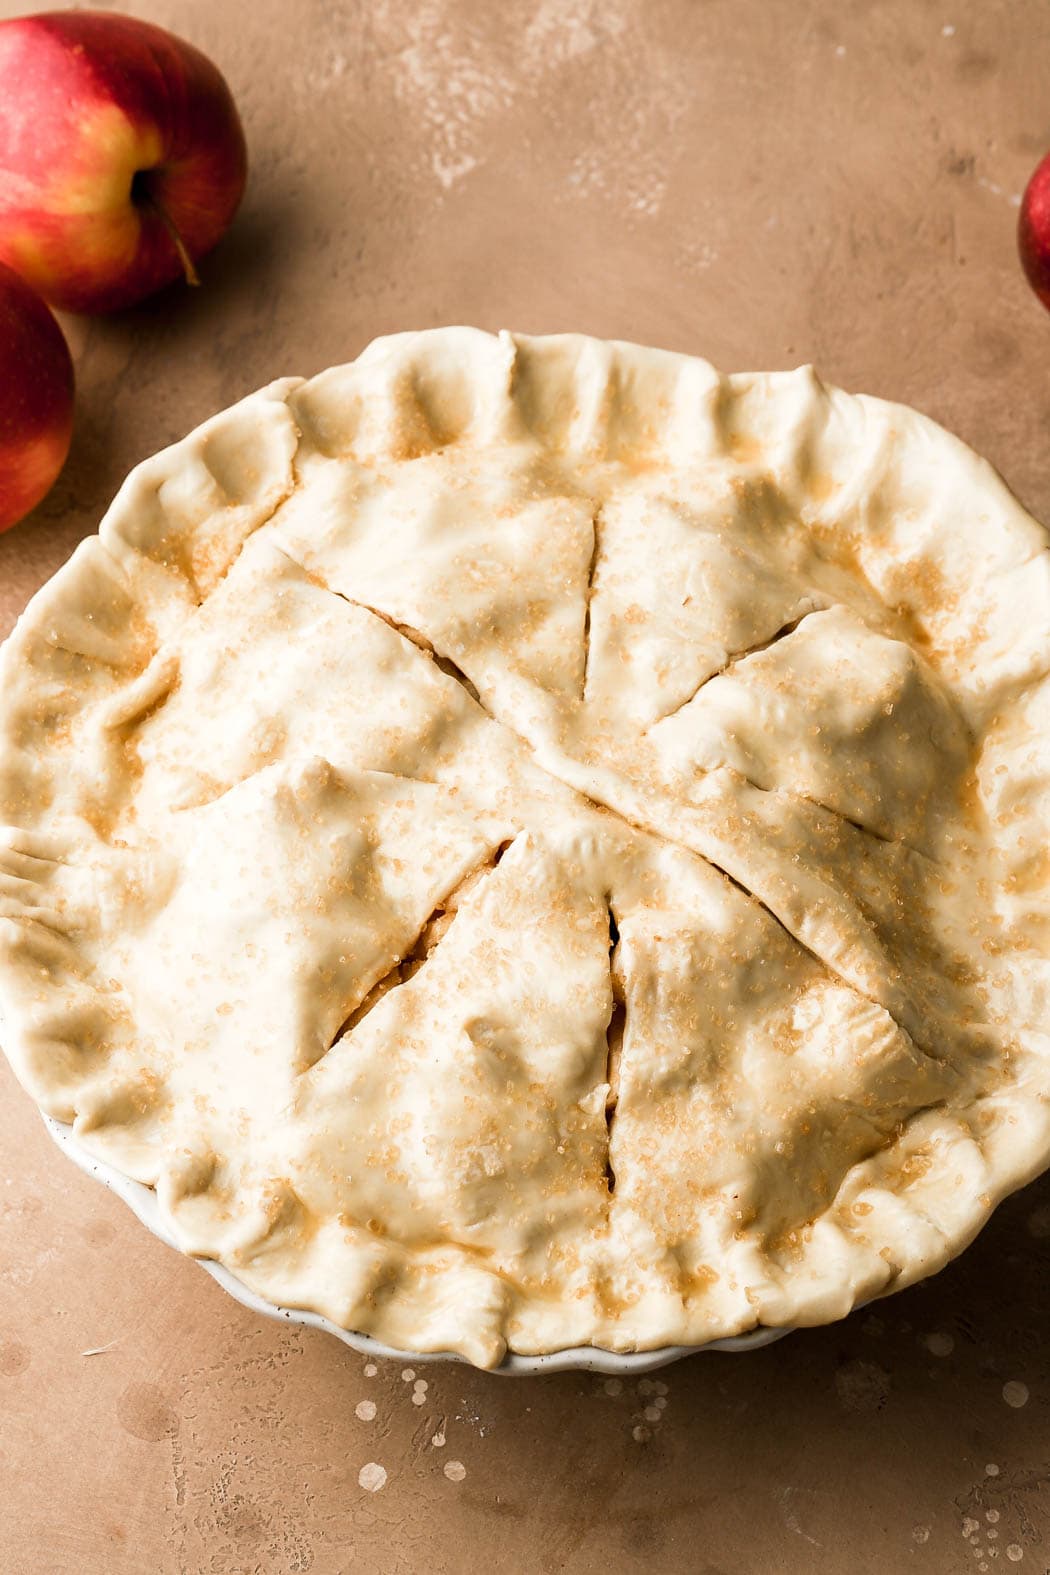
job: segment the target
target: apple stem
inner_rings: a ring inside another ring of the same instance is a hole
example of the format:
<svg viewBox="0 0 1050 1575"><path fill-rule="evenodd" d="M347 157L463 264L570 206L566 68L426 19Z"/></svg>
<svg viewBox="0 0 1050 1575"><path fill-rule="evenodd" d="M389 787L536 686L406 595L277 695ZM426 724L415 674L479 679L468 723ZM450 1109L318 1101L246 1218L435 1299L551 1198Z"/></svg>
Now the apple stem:
<svg viewBox="0 0 1050 1575"><path fill-rule="evenodd" d="M187 285L194 287L199 286L201 282L192 258L174 221L163 205L152 193L146 191L138 199L141 206L151 210L158 216L168 232L181 263Z"/></svg>

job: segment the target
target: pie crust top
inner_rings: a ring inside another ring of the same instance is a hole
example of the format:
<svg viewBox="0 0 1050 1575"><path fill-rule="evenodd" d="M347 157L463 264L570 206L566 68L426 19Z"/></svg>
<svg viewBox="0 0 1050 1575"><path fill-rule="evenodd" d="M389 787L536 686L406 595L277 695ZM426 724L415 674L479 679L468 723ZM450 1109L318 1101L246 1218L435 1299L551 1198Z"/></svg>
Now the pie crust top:
<svg viewBox="0 0 1050 1575"><path fill-rule="evenodd" d="M95 1153L151 1187L185 1251L220 1260L257 1293L409 1350L453 1350L480 1364L587 1343L625 1351L826 1320L933 1271L974 1236L999 1198L1050 1163L1047 922L1050 622L1047 536L975 453L913 410L824 387L811 371L722 377L703 361L618 343L447 329L377 340L354 364L269 385L134 470L100 527L30 605L0 658L0 1005L6 1049L26 1089Z"/></svg>

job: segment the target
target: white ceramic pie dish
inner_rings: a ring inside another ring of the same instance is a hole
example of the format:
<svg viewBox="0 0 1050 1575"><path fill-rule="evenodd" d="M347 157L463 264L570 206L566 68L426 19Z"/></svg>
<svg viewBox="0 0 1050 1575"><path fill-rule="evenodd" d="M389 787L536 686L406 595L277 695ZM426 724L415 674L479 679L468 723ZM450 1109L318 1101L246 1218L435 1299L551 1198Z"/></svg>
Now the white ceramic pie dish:
<svg viewBox="0 0 1050 1575"><path fill-rule="evenodd" d="M1050 969L1033 944L1043 914L1050 750L1050 556L1047 537L978 457L914 411L828 388L810 371L723 377L705 363L624 344L446 329L380 340L349 366L273 383L135 469L99 528L26 610L0 658L0 1005L7 1055L27 1092L102 1162L80 1159L251 1307L367 1334L360 1351L442 1352L492 1369L509 1346L558 1354L503 1370L650 1368L741 1331L821 1325L935 1272L971 1241L1000 1199L1050 1164Z"/></svg>
<svg viewBox="0 0 1050 1575"><path fill-rule="evenodd" d="M759 1328L744 1335L717 1340L698 1346L667 1346L649 1351L624 1354L581 1346L536 1356L508 1353L494 1372L500 1376L525 1377L578 1369L622 1377L647 1373L701 1351L743 1353L774 1343L790 1332L786 1329ZM397 1350L367 1335L344 1329L325 1317L310 1312L281 1307L256 1295L218 1262L197 1258L196 1262L228 1293L251 1311L285 1322L303 1325L331 1334L361 1355L418 1366L424 1363L447 1362L466 1363L466 1358L452 1352L424 1353ZM119 1173L115 1168L92 1156L76 1137L72 1127L43 1114L44 1124L55 1143L78 1167L113 1191L148 1229L165 1244L179 1250L173 1237L164 1225L154 1190Z"/></svg>

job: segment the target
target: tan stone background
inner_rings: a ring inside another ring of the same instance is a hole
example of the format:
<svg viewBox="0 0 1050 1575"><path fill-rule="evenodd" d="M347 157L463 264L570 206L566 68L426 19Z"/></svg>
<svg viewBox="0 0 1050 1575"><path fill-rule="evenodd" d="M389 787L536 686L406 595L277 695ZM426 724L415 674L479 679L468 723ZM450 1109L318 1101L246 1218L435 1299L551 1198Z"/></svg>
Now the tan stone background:
<svg viewBox="0 0 1050 1575"><path fill-rule="evenodd" d="M180 289L125 317L68 324L79 375L78 431L67 472L39 512L0 541L0 633L98 517L129 466L261 382L351 357L376 333L457 321L538 331L573 328L703 353L728 370L815 362L833 381L917 404L985 451L1035 513L1050 520L1050 321L1027 291L1013 253L1017 200L1029 170L1050 142L1050 5L1041 0L386 0L143 0L138 11L189 36L225 69L245 116L254 167L246 208L193 296ZM936 1280L846 1321L748 1357L700 1356L616 1393L589 1375L514 1383L450 1367L374 1373L334 1341L257 1320L146 1233L119 1203L62 1161L6 1069L0 1077L0 1575L453 1575L474 1571L739 1575L887 1575L1050 1570L1050 1185L1044 1180L1004 1206L975 1246ZM358 1485L364 1465L388 1472L375 1494Z"/></svg>

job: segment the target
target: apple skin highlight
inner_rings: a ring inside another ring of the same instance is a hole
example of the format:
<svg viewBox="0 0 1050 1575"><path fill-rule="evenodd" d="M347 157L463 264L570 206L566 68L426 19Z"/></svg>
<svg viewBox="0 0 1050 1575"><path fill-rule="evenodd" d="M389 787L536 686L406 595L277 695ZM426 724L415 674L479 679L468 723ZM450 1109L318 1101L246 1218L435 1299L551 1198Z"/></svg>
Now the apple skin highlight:
<svg viewBox="0 0 1050 1575"><path fill-rule="evenodd" d="M53 305L73 312L105 312L129 306L179 277L193 278L192 264L217 244L239 207L248 173L244 133L230 90L218 69L199 50L150 23L107 13L71 10L0 21L0 259L21 274Z"/></svg>
<svg viewBox="0 0 1050 1575"><path fill-rule="evenodd" d="M1047 154L1036 168L1023 194L1018 227L1018 245L1022 264L1030 284L1044 305L1050 311L1050 154Z"/></svg>
<svg viewBox="0 0 1050 1575"><path fill-rule="evenodd" d="M21 520L48 492L64 464L69 449L73 424L74 374L71 356L59 325L43 300L21 277L0 264L0 532Z"/></svg>

